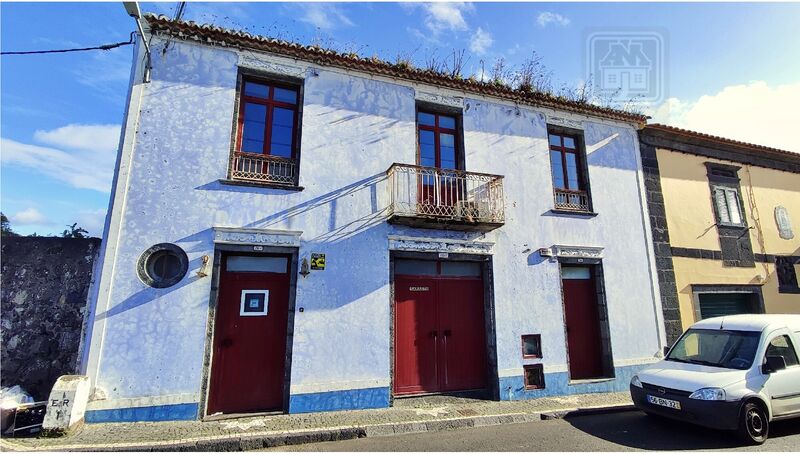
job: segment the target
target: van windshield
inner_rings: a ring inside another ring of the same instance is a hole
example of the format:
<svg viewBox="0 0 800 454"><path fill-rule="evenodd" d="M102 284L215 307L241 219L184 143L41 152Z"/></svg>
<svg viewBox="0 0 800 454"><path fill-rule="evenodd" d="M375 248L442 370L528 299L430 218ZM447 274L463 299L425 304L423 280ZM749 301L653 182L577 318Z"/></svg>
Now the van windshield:
<svg viewBox="0 0 800 454"><path fill-rule="evenodd" d="M733 369L745 370L751 367L760 338L760 332L704 329L690 329L682 336L667 356L665 360Z"/></svg>

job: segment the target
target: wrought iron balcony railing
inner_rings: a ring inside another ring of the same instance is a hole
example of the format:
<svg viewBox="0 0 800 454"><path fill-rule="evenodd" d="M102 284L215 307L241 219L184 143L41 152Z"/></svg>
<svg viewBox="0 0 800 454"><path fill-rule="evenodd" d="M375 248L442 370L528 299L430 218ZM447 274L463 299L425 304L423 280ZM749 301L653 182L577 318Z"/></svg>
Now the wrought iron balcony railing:
<svg viewBox="0 0 800 454"><path fill-rule="evenodd" d="M231 165L231 179L245 181L261 183L293 185L296 184L296 173L297 165L295 160L274 156L254 153L236 152L233 155Z"/></svg>
<svg viewBox="0 0 800 454"><path fill-rule="evenodd" d="M590 211L588 193L585 191L569 190L565 189L555 188L554 192L555 208L561 210L581 212L586 212Z"/></svg>
<svg viewBox="0 0 800 454"><path fill-rule="evenodd" d="M391 196L391 209L390 222L402 223L419 226L448 228L452 225L466 226L478 230L491 230L498 227L504 223L503 176L395 163L387 171L389 185Z"/></svg>

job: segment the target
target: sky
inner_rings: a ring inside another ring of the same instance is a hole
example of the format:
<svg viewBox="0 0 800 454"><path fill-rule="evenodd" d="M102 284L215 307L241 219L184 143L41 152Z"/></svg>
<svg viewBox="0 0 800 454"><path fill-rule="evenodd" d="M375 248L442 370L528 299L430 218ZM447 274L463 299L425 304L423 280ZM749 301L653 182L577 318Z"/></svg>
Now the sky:
<svg viewBox="0 0 800 454"><path fill-rule="evenodd" d="M188 3L182 18L340 50L388 59L409 58L421 66L429 56L447 57L455 50L466 50L466 74L478 74L502 57L512 69L535 52L553 75L553 86L579 86L590 79L586 66L587 41L593 32L653 32L664 42L662 100L641 106L653 121L744 141L800 152L800 110L800 4L698 3ZM130 75L132 45L112 50L40 55L5 55L0 62L0 208L9 218L13 229L21 234L53 234L76 222L94 236L102 236ZM128 41L135 24L120 3L9 3L0 4L0 46L3 51L62 49ZM142 2L141 10L173 16L177 2L155 3Z"/></svg>

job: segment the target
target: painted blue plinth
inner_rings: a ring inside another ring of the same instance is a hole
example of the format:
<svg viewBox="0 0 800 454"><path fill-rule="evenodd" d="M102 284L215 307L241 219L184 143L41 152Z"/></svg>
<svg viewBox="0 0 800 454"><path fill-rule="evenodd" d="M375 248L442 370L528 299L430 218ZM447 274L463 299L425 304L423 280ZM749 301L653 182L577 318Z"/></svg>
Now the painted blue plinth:
<svg viewBox="0 0 800 454"><path fill-rule="evenodd" d="M196 420L198 417L198 403L185 403L179 404L125 408L97 410L90 410L85 413L85 422L92 423L127 422L148 421Z"/></svg>
<svg viewBox="0 0 800 454"><path fill-rule="evenodd" d="M545 388L537 390L525 390L523 376L503 377L499 380L500 400L522 400L563 395L608 392L620 392L628 390L631 377L644 366L643 365L615 367L615 377L611 380L586 383L570 383L568 372L550 373L545 373Z"/></svg>
<svg viewBox="0 0 800 454"><path fill-rule="evenodd" d="M289 413L303 413L325 411L385 408L390 406L390 391L388 387L373 388L302 394L290 395Z"/></svg>

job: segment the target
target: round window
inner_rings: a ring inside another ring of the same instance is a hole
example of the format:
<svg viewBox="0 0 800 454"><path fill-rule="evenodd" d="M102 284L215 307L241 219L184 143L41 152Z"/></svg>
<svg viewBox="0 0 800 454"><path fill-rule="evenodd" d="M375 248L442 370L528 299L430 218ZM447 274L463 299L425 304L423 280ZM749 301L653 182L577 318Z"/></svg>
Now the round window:
<svg viewBox="0 0 800 454"><path fill-rule="evenodd" d="M141 280L146 284L155 288L165 288L177 284L186 275L188 268L188 258L184 251L178 246L170 243L162 243L153 246L144 252L139 260L137 268L138 274Z"/></svg>

